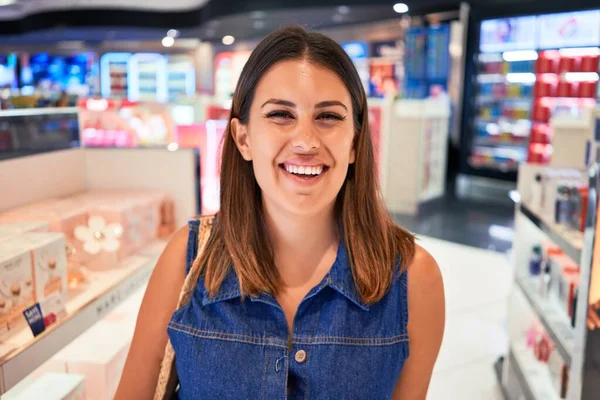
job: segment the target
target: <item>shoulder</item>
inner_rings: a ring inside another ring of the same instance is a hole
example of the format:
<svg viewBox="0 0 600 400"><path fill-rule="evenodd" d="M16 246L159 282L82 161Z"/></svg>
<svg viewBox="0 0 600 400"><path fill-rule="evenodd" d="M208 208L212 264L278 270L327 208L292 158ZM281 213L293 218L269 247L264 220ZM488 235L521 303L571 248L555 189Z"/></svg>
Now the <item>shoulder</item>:
<svg viewBox="0 0 600 400"><path fill-rule="evenodd" d="M442 275L436 261L431 254L419 245L415 245L415 254L406 271L407 275L408 297L409 329L409 335L411 330L419 332L423 330L439 327L442 331L445 319L445 298Z"/></svg>
<svg viewBox="0 0 600 400"><path fill-rule="evenodd" d="M415 244L415 251L414 256L406 267L406 272L408 275L408 286L419 290L424 289L430 290L433 288L443 288L443 282L441 273L437 262L429 252L419 245Z"/></svg>

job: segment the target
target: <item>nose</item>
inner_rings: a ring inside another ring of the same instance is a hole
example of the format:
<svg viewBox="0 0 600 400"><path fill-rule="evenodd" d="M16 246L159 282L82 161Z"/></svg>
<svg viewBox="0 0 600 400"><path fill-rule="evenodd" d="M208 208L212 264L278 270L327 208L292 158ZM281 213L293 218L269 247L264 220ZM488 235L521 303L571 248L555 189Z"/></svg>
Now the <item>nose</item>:
<svg viewBox="0 0 600 400"><path fill-rule="evenodd" d="M306 123L302 124L298 124L296 132L291 141L292 146L294 151L298 154L308 154L317 152L320 149L321 143L319 135L315 127L310 123Z"/></svg>

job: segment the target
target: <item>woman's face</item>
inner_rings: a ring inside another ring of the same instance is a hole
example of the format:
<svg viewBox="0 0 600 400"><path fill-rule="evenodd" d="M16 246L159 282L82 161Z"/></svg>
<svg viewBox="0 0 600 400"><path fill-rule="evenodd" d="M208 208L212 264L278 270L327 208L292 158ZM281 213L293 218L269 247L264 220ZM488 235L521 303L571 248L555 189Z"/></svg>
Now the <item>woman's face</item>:
<svg viewBox="0 0 600 400"><path fill-rule="evenodd" d="M353 138L354 134L352 102L347 88L334 72L303 60L278 62L264 74L258 84L250 111L249 122L245 127L236 119L232 120L232 133L239 149L245 159L252 162L255 176L262 191L265 204L289 213L300 215L314 215L332 206L346 178L349 165L354 162Z"/></svg>

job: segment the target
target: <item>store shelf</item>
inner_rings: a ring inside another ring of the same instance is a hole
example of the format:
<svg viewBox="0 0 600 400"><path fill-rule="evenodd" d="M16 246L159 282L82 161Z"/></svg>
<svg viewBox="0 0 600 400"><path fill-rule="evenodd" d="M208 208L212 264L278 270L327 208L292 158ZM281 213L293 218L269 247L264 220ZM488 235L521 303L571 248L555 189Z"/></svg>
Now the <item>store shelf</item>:
<svg viewBox="0 0 600 400"><path fill-rule="evenodd" d="M22 109L0 110L0 118L9 117L34 116L54 115L73 114L77 114L80 110L76 107L64 107L60 108L28 108Z"/></svg>
<svg viewBox="0 0 600 400"><path fill-rule="evenodd" d="M536 283L524 278L517 278L517 283L535 312L547 333L556 347L567 366L571 366L571 357L574 340L573 330L565 313L559 306L550 300L542 298L538 293Z"/></svg>
<svg viewBox="0 0 600 400"><path fill-rule="evenodd" d="M538 227L575 262L578 264L581 262L581 254L583 246L583 234L580 232L555 223L548 218L544 217L533 208L523 203L519 205L520 212Z"/></svg>
<svg viewBox="0 0 600 400"><path fill-rule="evenodd" d="M502 102L521 102L530 104L534 97L529 96L519 97L507 97L488 95L480 95L476 98L479 103L488 103L493 102L491 103Z"/></svg>
<svg viewBox="0 0 600 400"><path fill-rule="evenodd" d="M531 350L524 344L519 343L511 346L509 357L509 363L513 366L521 387L523 393L528 400L559 400L558 394L555 391L548 367L544 364L535 359Z"/></svg>
<svg viewBox="0 0 600 400"><path fill-rule="evenodd" d="M78 336L106 315L119 304L147 282L155 265L166 243L162 241L156 241L135 255L124 260L116 268L90 272L90 286L80 294L68 300L66 305L67 313L66 317L40 335L34 338L29 328L23 329L0 344L0 394L4 393L9 390Z"/></svg>

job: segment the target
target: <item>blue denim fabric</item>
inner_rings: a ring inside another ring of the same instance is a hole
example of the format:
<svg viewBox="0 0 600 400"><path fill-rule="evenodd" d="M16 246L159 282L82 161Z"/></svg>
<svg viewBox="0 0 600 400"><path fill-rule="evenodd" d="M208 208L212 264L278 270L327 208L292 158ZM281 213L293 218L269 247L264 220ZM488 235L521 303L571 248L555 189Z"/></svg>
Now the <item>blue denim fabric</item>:
<svg viewBox="0 0 600 400"><path fill-rule="evenodd" d="M381 301L371 306L364 305L355 289L347 253L343 243L339 246L336 261L321 283L311 290L299 306L294 322L292 346L288 350L288 329L284 314L274 297L266 293L241 300L239 286L235 272L229 273L216 297L208 298L202 276L189 303L175 312L168 326L168 333L176 354L176 367L180 382L178 399L224 400L275 399L360 399L370 400L390 399L402 368L409 354L407 328L407 290L406 273L397 276L391 289ZM198 221L191 221L187 256L189 269L197 251ZM298 363L296 353L304 349L307 358Z"/></svg>

